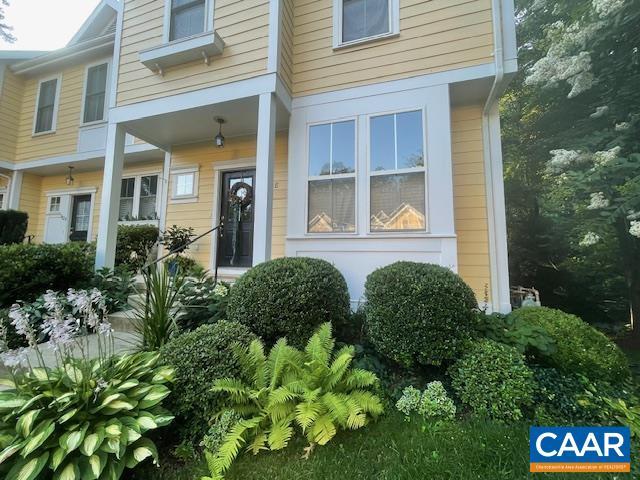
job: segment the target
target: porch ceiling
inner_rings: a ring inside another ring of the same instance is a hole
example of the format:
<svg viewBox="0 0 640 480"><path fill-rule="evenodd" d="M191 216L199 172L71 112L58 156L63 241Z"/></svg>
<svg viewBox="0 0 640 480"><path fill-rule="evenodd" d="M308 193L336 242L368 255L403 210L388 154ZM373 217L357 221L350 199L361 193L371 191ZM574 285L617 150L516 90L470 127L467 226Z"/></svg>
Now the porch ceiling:
<svg viewBox="0 0 640 480"><path fill-rule="evenodd" d="M255 96L195 108L182 110L162 115L148 117L124 123L126 130L133 135L149 143L166 149L176 145L208 141L212 142L218 131L219 127L215 120L219 117L224 119L225 123L222 128L223 134L227 138L257 134L258 107L259 97ZM277 102L277 130L284 130L288 129L288 114L284 106Z"/></svg>

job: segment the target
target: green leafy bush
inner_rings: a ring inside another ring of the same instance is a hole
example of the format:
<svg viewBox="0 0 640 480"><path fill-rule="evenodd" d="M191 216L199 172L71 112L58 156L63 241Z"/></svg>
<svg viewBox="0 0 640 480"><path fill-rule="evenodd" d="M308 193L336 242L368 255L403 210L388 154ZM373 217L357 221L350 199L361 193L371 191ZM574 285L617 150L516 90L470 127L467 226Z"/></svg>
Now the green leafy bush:
<svg viewBox="0 0 640 480"><path fill-rule="evenodd" d="M0 245L20 244L24 241L28 225L28 214L24 212L12 210L0 210Z"/></svg>
<svg viewBox="0 0 640 480"><path fill-rule="evenodd" d="M482 312L477 312L477 329L480 336L514 347L521 353L545 357L549 357L557 351L556 345L554 340L542 326L532 324L521 318L513 316L497 314L487 315Z"/></svg>
<svg viewBox="0 0 640 480"><path fill-rule="evenodd" d="M156 226L150 225L119 225L118 228L115 265L122 266L132 271L137 271L145 264L150 253L159 238L159 230Z"/></svg>
<svg viewBox="0 0 640 480"><path fill-rule="evenodd" d="M473 292L460 277L446 268L435 265L410 262L398 262L377 270L369 275L365 285L366 307L366 330L371 341L381 354L407 367L418 365L439 365L446 361L457 358L465 341L470 337L474 323L474 309L478 306Z"/></svg>
<svg viewBox="0 0 640 480"><path fill-rule="evenodd" d="M211 452L217 452L223 443L225 438L231 430L242 418L239 414L232 410L226 410L219 415L212 424L208 432L204 438L201 445L207 450Z"/></svg>
<svg viewBox="0 0 640 480"><path fill-rule="evenodd" d="M91 282L91 286L101 291L105 297L107 309L110 313L128 308L128 298L134 291L134 281L132 276L129 271L123 268L117 268L113 270L107 268L103 268L96 272Z"/></svg>
<svg viewBox="0 0 640 480"><path fill-rule="evenodd" d="M396 404L396 408L408 418L413 414L417 414L428 420L452 420L455 416L456 412L456 408L453 402L448 396L446 390L441 381L435 381L429 383L423 392L412 386L405 388L401 397Z"/></svg>
<svg viewBox="0 0 640 480"><path fill-rule="evenodd" d="M181 331L191 331L203 325L215 323L220 320L226 318L226 310L228 302L230 286L223 282L216 283L213 278L205 274L195 278L188 278L179 295L179 301L182 307L182 313L175 319Z"/></svg>
<svg viewBox="0 0 640 480"><path fill-rule="evenodd" d="M256 338L247 327L238 323L222 320L213 325L206 325L172 339L160 350L163 362L174 367L176 371L175 389L167 401L167 405L178 418L175 426L179 439L198 443L207 431L209 421L214 414L222 409L221 396L210 391L212 383L216 378L234 377L240 375L240 368L234 356L232 347L236 342L242 345L247 345Z"/></svg>
<svg viewBox="0 0 640 480"><path fill-rule="evenodd" d="M592 380L602 380L610 382L616 382L621 381L629 377L630 373L628 362L623 352L603 334L577 317L558 310L541 307L517 309L508 316L513 320L544 328L556 344L556 351L548 357L548 362L557 369L570 373L581 374Z"/></svg>
<svg viewBox="0 0 640 480"><path fill-rule="evenodd" d="M533 390L533 375L531 371L525 364L524 357L515 348L489 340L480 340L472 345L468 352L463 355L450 369L453 387L462 402L471 408L473 412L481 416L502 421L517 421L523 419L523 409L531 405Z"/></svg>
<svg viewBox="0 0 640 480"><path fill-rule="evenodd" d="M14 245L0 246L0 306L10 306L18 300L29 302L34 300L48 289L65 291L69 288L82 288L88 285L93 277L93 272L95 253L95 246L87 243L74 242L60 245L48 245L18 244Z"/></svg>
<svg viewBox="0 0 640 480"><path fill-rule="evenodd" d="M243 323L248 326L269 345L273 345L280 337L286 336L290 344L299 347L303 346L318 326L327 320L338 323L344 322L349 318L350 312L349 294L345 280L338 270L328 262L319 259L305 258L281 258L260 264L241 276L231 291L227 311L228 319Z"/></svg>
<svg viewBox="0 0 640 480"><path fill-rule="evenodd" d="M262 341L252 341L249 347L237 349L236 355L242 368L242 378L228 378L215 380L213 390L227 395L232 409L243 418L231 430L216 453L207 452L207 461L213 478L218 480L231 465L244 444L255 454L264 449L277 450L285 448L294 434L295 426L299 427L310 443L307 454L317 445L325 445L334 437L338 429L359 429L382 413L383 408L379 398L369 391L379 380L372 372L350 368L355 353L353 346L346 346L335 352L330 323L324 323L309 341L304 351L289 346L285 338L278 340L267 356ZM248 384L242 379L249 379Z"/></svg>

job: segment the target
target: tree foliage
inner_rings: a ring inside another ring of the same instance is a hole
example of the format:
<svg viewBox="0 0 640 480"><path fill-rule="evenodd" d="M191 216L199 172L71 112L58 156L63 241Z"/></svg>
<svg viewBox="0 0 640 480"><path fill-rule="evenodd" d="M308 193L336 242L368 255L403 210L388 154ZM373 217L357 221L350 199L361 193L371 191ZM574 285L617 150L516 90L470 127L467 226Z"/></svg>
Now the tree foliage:
<svg viewBox="0 0 640 480"><path fill-rule="evenodd" d="M0 0L0 39L8 43L13 43L16 39L12 33L13 29L10 25L5 22L5 13L4 8L10 5L8 0Z"/></svg>

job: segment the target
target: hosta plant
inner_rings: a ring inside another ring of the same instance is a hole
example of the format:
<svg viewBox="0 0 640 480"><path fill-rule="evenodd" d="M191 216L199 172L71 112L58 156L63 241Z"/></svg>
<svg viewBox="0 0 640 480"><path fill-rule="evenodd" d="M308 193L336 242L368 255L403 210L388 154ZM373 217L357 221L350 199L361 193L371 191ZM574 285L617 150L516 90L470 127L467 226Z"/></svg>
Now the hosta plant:
<svg viewBox="0 0 640 480"><path fill-rule="evenodd" d="M36 345L27 314L16 306L9 313L17 331L23 333L32 347L31 353L25 350L4 352L2 358L12 375L1 382L6 387L0 394L0 473L6 480L80 480L91 479L118 480L126 468L132 468L149 457L158 462L156 447L148 437L148 432L168 424L173 418L160 404L170 392L167 386L173 379L173 369L158 364L159 353L139 353L118 357L114 356L111 328L104 315L104 300L95 292L69 292L68 301L77 307L77 316L62 315L57 295L52 292L47 295L48 316L43 325L51 339L47 347ZM44 361L43 348L52 348L55 365ZM97 358L89 358L89 348L97 352ZM88 329L98 332L92 339L87 336Z"/></svg>
<svg viewBox="0 0 640 480"><path fill-rule="evenodd" d="M205 452L211 475L202 480L220 479L244 446L255 455L262 450L278 450L286 447L298 428L310 442L306 450L307 457L316 445L324 445L334 437L339 429L359 429L384 412L381 401L371 390L379 382L374 373L351 366L355 353L354 347L346 346L335 352L330 323L321 326L309 341L304 350L299 350L287 344L286 339L280 339L267 355L263 343L256 339L246 349L238 348L236 352L243 374L243 379L220 379L215 381L213 390L228 395L230 409L240 415L241 419L229 431L216 452Z"/></svg>

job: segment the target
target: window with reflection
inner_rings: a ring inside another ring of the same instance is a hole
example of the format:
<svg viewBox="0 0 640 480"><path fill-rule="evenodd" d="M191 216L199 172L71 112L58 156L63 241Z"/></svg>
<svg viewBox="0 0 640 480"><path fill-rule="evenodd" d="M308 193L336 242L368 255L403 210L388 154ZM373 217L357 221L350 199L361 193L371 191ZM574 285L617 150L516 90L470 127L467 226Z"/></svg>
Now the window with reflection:
<svg viewBox="0 0 640 480"><path fill-rule="evenodd" d="M205 31L206 5L206 0L172 0L171 11L170 40L175 40L187 37L201 33Z"/></svg>
<svg viewBox="0 0 640 480"><path fill-rule="evenodd" d="M426 178L424 144L424 125L422 110L370 117L370 232L425 231L427 222L426 215Z"/></svg>
<svg viewBox="0 0 640 480"><path fill-rule="evenodd" d="M308 176L308 233L350 233L355 232L355 199L356 145L355 120L344 121L317 125L309 127Z"/></svg>

